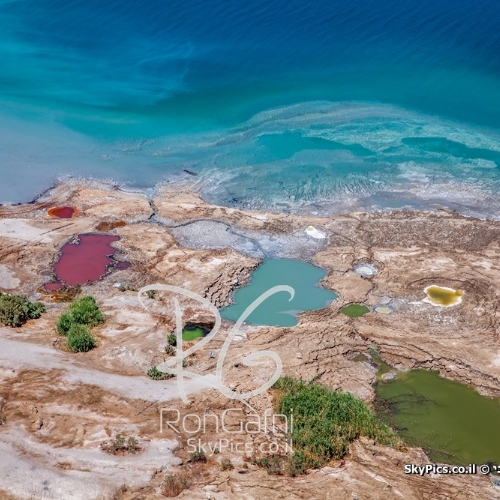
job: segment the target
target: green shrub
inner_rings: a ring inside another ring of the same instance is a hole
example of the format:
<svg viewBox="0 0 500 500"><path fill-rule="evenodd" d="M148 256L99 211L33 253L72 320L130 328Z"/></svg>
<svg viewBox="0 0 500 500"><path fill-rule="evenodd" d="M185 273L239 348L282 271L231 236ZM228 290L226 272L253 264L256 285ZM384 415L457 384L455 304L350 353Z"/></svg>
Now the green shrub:
<svg viewBox="0 0 500 500"><path fill-rule="evenodd" d="M169 474L165 476L162 486L161 484L161 492L163 496L168 497L175 497L177 496L190 486L189 481L186 476L175 474L177 475Z"/></svg>
<svg viewBox="0 0 500 500"><path fill-rule="evenodd" d="M332 459L341 459L348 451L350 443L362 435L382 444L402 449L403 443L394 431L381 422L366 404L349 393L344 393L326 388L317 383L308 383L289 377L282 377L274 386L277 402L276 413L288 415L293 411L294 419L292 437L295 454L292 460L292 472L299 473L303 469L320 467Z"/></svg>
<svg viewBox="0 0 500 500"><path fill-rule="evenodd" d="M283 475L285 471L286 467L286 463L291 459L288 457L274 455L272 456L268 456L254 460L253 464L266 469L268 474L279 475Z"/></svg>
<svg viewBox="0 0 500 500"><path fill-rule="evenodd" d="M141 449L138 444L138 440L132 437L129 437L127 440L127 449L128 453L133 454L134 454Z"/></svg>
<svg viewBox="0 0 500 500"><path fill-rule="evenodd" d="M93 327L103 323L104 319L102 313L97 305L94 297L90 296L84 296L71 304L69 312L71 315L74 323L82 324L91 327Z"/></svg>
<svg viewBox="0 0 500 500"><path fill-rule="evenodd" d="M169 373L167 373L160 371L155 365L148 370L147 375L154 380L164 380L169 379L174 377L174 375Z"/></svg>
<svg viewBox="0 0 500 500"><path fill-rule="evenodd" d="M223 471L232 470L234 469L234 467L230 459L225 459L221 460L221 466Z"/></svg>
<svg viewBox="0 0 500 500"><path fill-rule="evenodd" d="M130 437L126 440L125 435L117 434L114 439L107 441L102 442L100 446L102 450L109 454L115 455L130 454L135 454L142 450L136 438Z"/></svg>
<svg viewBox="0 0 500 500"><path fill-rule="evenodd" d="M87 326L79 324L73 324L70 328L67 334L67 344L70 349L74 352L87 352L94 348L96 344L95 338L93 336Z"/></svg>
<svg viewBox="0 0 500 500"><path fill-rule="evenodd" d="M289 476L294 477L306 474L306 458L302 452L297 451L286 461L286 472Z"/></svg>
<svg viewBox="0 0 500 500"><path fill-rule="evenodd" d="M166 354L170 356L174 356L176 353L176 348L169 344L167 344L164 349Z"/></svg>
<svg viewBox="0 0 500 500"><path fill-rule="evenodd" d="M6 326L19 327L26 323L30 319L37 319L46 311L44 305L39 302L32 302L25 296L5 294L0 293L0 322Z"/></svg>
<svg viewBox="0 0 500 500"><path fill-rule="evenodd" d="M96 341L89 329L104 322L104 318L93 296L85 296L71 303L68 311L61 314L56 324L56 328L58 333L67 337L67 346L74 352L87 352L95 347Z"/></svg>
<svg viewBox="0 0 500 500"><path fill-rule="evenodd" d="M206 455L203 449L204 448L199 448L192 453L191 452L190 458L190 462L199 462L206 463L207 461Z"/></svg>
<svg viewBox="0 0 500 500"><path fill-rule="evenodd" d="M68 312L61 314L56 324L56 328L59 334L66 336L72 325L73 326L74 324L72 315Z"/></svg>
<svg viewBox="0 0 500 500"><path fill-rule="evenodd" d="M168 336L167 340L169 345L175 347L176 347L177 341L176 334L174 333L172 333Z"/></svg>

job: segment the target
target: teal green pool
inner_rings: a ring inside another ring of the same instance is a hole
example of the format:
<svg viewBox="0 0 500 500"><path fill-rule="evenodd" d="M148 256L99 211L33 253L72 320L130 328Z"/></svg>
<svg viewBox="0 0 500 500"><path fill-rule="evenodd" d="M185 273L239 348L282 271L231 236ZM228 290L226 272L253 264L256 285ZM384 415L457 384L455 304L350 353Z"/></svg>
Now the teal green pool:
<svg viewBox="0 0 500 500"><path fill-rule="evenodd" d="M500 400L481 396L477 391L466 385L440 377L436 372L421 370L413 370L398 374L394 380L377 383L375 404L377 413L385 422L396 430L409 446L421 446L432 461L461 465L466 465L470 463L500 462L500 441L497 434L497 426L500 421Z"/></svg>
<svg viewBox="0 0 500 500"><path fill-rule="evenodd" d="M237 290L234 295L234 303L221 310L221 316L226 319L237 321L246 308L256 299L271 288L278 285L288 285L295 289L295 296L290 302L288 293L280 292L270 297L264 302L247 318L246 322L250 324L288 327L297 325L297 314L303 311L321 309L333 301L337 296L334 292L321 288L317 283L328 274L325 270L301 261L289 259L270 259L263 262L253 273L248 285Z"/></svg>

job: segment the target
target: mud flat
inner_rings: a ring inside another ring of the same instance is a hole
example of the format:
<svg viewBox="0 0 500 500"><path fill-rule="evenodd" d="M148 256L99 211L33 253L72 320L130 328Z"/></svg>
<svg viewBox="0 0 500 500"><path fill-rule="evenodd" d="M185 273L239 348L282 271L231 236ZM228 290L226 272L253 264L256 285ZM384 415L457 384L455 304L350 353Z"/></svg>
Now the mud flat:
<svg viewBox="0 0 500 500"><path fill-rule="evenodd" d="M434 213L398 212L379 214L356 213L332 217L306 217L252 212L210 205L195 193L163 188L152 198L93 183L60 184L33 204L0 207L0 292L21 293L46 302L47 314L18 328L0 328L0 449L13 459L3 463L0 478L0 497L86 499L93 498L158 499L166 473L188 472L194 483L178 498L201 499L279 498L344 499L499 498L499 491L486 476L422 476L404 475L403 464L425 465L430 460L419 447L397 452L364 439L353 443L342 467L338 461L298 478L272 476L251 463L247 455L226 449L217 454L208 454L206 463L191 463L187 438L224 439L233 435L222 430L189 435L159 428L160 409L175 406L183 417L190 414L219 414L236 404L211 386L219 356L232 323L224 319L219 333L206 345L201 337L186 369L200 374L208 383L185 378L188 406L180 400L176 378L156 382L146 377L147 370L165 360L167 336L175 327L171 304L159 294L141 305L136 293L142 286L159 283L185 288L205 298L220 310L230 304L236 291L248 285L253 270L266 258L298 258L325 270L321 288L339 296L321 309L301 312L293 325L287 327L247 325L229 347L222 376L227 387L245 393L268 381L276 366L264 357L256 367L244 363L246 356L259 351L273 350L283 362L283 374L317 381L329 387L349 392L372 404L377 370L369 360L372 349L397 370L430 369L451 380L467 383L485 395L500 398L500 314L497 310L500 276L500 223L463 217L443 211ZM95 296L107 320L94 330L98 347L87 353L69 354L53 326L65 307L52 291L44 289L63 246L80 234L94 234L102 229L115 238L114 247L132 265L74 287ZM118 433L137 437L144 452L124 457L104 454L98 446ZM462 302L453 307L439 307L423 302L425 288L435 284L465 293ZM194 299L181 298L182 324L210 324L215 318ZM371 309L389 304L390 314L366 314L353 320L340 311L349 304L364 304ZM272 397L267 391L249 401L259 412L272 411ZM79 215L65 220L46 213L54 206L73 206ZM270 436L248 434L242 437L254 447ZM320 228L325 238L311 238L306 227ZM222 470L220 459L231 459L235 470ZM356 268L369 264L377 273L357 273ZM106 474L116 466L119 474ZM38 474L29 476L34 466Z"/></svg>

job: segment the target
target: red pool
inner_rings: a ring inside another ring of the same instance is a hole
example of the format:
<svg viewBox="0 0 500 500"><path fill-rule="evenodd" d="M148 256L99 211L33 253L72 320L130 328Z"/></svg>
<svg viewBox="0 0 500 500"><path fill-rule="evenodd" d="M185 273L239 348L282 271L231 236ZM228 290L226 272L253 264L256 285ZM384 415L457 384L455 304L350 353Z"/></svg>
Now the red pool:
<svg viewBox="0 0 500 500"><path fill-rule="evenodd" d="M118 251L110 245L111 243L120 240L119 236L96 234L83 234L78 236L77 243L66 243L61 249L61 255L54 267L54 273L57 280L69 285L79 285L84 284L90 281L96 281L106 273L110 265L116 264L116 261L111 257Z"/></svg>
<svg viewBox="0 0 500 500"><path fill-rule="evenodd" d="M76 209L72 207L68 206L64 206L60 207L54 207L48 210L48 215L51 216L61 218L72 218L75 213L76 213Z"/></svg>

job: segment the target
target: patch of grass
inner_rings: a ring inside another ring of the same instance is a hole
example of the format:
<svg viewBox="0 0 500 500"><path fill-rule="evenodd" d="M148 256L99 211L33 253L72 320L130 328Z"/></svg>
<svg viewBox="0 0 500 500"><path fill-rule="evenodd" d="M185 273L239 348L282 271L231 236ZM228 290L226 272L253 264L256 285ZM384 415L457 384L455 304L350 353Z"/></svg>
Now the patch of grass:
<svg viewBox="0 0 500 500"><path fill-rule="evenodd" d="M148 370L147 375L154 380L166 380L174 377L174 375L169 373L167 373L160 371L155 365Z"/></svg>
<svg viewBox="0 0 500 500"><path fill-rule="evenodd" d="M190 484L189 480L184 475L174 474L167 474L161 486L161 494L166 497L175 497L181 494L184 490L189 488Z"/></svg>
<svg viewBox="0 0 500 500"><path fill-rule="evenodd" d="M46 312L45 306L40 302L31 302L26 296L6 294L0 293L0 322L6 326L15 327L19 327L26 323L30 319L38 319L42 313Z"/></svg>
<svg viewBox="0 0 500 500"><path fill-rule="evenodd" d="M70 328L67 334L67 344L70 349L74 352L87 352L94 348L96 344L96 341L92 334L87 326L79 324L73 324Z"/></svg>
<svg viewBox="0 0 500 500"><path fill-rule="evenodd" d="M317 383L308 383L289 377L282 377L274 385L277 414L290 415L293 410L294 420L291 436L295 452L288 466L293 468L288 472L302 473L307 468L318 468L333 459L341 459L348 452L350 443L362 436L368 437L378 443L402 449L403 443L393 430L380 421L369 407L359 399L350 394L329 389ZM272 462L269 467L276 468Z"/></svg>

